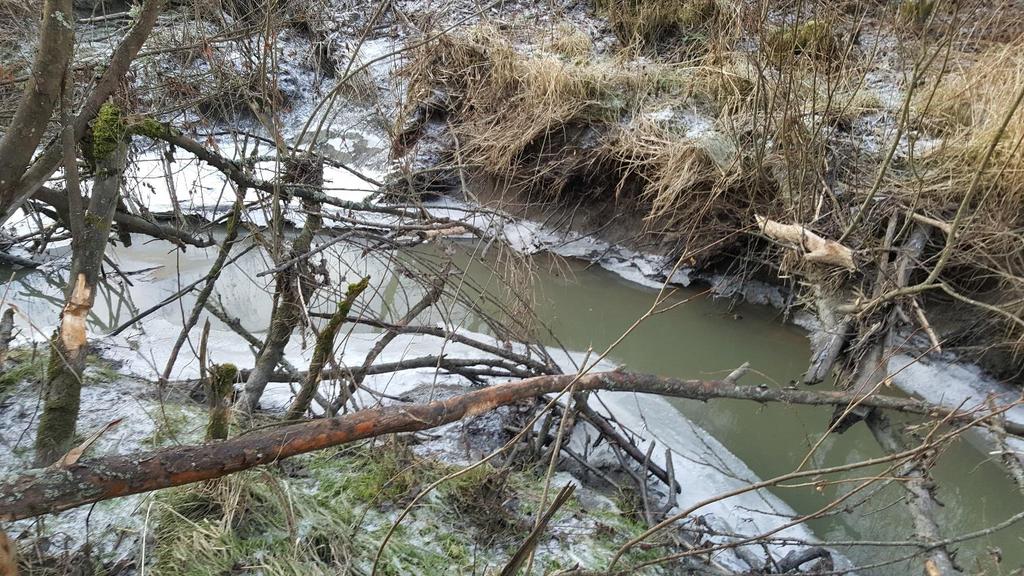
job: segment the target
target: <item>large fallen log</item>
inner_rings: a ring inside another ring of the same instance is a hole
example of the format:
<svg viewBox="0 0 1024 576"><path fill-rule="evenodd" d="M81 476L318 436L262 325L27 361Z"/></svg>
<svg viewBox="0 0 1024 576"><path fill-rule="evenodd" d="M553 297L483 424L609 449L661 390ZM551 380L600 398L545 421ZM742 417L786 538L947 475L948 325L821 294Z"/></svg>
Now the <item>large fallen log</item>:
<svg viewBox="0 0 1024 576"><path fill-rule="evenodd" d="M9 521L61 511L108 499L213 479L301 454L390 433L421 431L478 415L515 402L566 390L575 375L542 376L494 386L428 404L396 405L285 426L264 432L246 434L218 443L174 447L138 454L81 460L70 466L31 470L0 482L0 521ZM683 380L615 371L583 375L576 384L576 391L599 390L638 392L701 400L728 398L810 405L843 405L857 403L867 406L942 418L948 422L967 423L981 418L978 413L942 409L917 400L875 395L865 398L845 392L817 392L735 384L728 381ZM1024 435L1024 426L1004 424L1009 434Z"/></svg>

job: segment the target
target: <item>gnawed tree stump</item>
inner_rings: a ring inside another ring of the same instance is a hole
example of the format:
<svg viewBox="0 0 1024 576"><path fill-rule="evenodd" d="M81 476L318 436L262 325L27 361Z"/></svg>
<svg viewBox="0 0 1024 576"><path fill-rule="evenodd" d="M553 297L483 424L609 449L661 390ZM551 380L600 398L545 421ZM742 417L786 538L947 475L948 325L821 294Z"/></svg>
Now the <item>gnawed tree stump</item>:
<svg viewBox="0 0 1024 576"><path fill-rule="evenodd" d="M44 391L44 404L36 440L36 465L44 466L54 462L72 447L80 404L80 394L87 353L87 319L92 309L101 275L105 249L120 195L120 187L127 156L129 138L119 109L114 104L105 104L93 126L89 157L94 164L96 175L88 206L72 240L73 253L64 306L58 327L51 341L51 353Z"/></svg>
<svg viewBox="0 0 1024 576"><path fill-rule="evenodd" d="M236 365L229 363L212 366L205 384L209 414L209 420L206 433L207 440L223 440L228 438L230 423L231 404L234 388L233 386L238 374Z"/></svg>

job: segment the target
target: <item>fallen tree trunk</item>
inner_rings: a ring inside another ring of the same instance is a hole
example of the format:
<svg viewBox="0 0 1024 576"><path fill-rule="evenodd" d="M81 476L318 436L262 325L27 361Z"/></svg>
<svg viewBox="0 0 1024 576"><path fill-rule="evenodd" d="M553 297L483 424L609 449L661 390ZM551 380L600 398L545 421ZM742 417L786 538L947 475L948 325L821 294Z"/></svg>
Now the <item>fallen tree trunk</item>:
<svg viewBox="0 0 1024 576"><path fill-rule="evenodd" d="M937 523L936 512L940 505L933 494L934 486L924 459L920 457L911 460L901 474L902 484L909 494L906 502L918 536L929 543L939 542L943 540ZM875 413L868 416L866 420L870 431L882 448L889 454L896 454L907 450L909 446L892 427L887 417ZM954 565L950 551L943 545L937 545L927 550L924 556L925 568L923 572L929 576L950 576L961 573Z"/></svg>
<svg viewBox="0 0 1024 576"><path fill-rule="evenodd" d="M0 482L0 521L9 521L56 512L99 501L212 479L313 451L391 433L421 431L485 413L499 407L546 394L561 392L573 382L573 374L537 377L491 387L443 400L425 404L397 405L357 412L341 416L288 425L265 432L245 434L220 443L174 447L140 454L81 460L69 466L32 470ZM759 386L743 386L721 381L682 380L649 375L614 371L583 375L577 382L576 391L599 390L638 392L701 400L728 398L813 405L833 405L859 402L867 406L943 418L948 422L970 422L979 419L979 414L937 408L921 401L876 395L866 398L847 393L776 389ZM1014 434L1024 434L1024 426L1015 426Z"/></svg>
<svg viewBox="0 0 1024 576"><path fill-rule="evenodd" d="M189 245L202 248L212 246L217 242L210 236L200 236L190 231L151 221L139 216L119 210L115 213L113 221L117 226L119 231L125 233L135 233L166 240L180 246ZM33 200L37 200L50 206L63 218L68 214L69 206L69 197L67 193L43 186L39 188L33 196Z"/></svg>

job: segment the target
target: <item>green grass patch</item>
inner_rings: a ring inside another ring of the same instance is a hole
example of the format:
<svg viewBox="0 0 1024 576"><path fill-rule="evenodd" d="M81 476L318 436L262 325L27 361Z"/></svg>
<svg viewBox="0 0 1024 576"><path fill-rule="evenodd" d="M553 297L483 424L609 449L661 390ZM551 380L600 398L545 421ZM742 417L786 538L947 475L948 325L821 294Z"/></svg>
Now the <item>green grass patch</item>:
<svg viewBox="0 0 1024 576"><path fill-rule="evenodd" d="M155 449L174 442L180 442L186 440L198 440L202 438L192 438L197 430L201 429L206 421L205 414L187 408L179 404L167 402L155 410L151 415L154 420L155 427L152 433L142 441L147 448Z"/></svg>
<svg viewBox="0 0 1024 576"><path fill-rule="evenodd" d="M0 374L0 398L4 397L12 388L24 382L41 383L45 378L49 359L48 354L37 349L27 348L15 348L8 352L4 368Z"/></svg>
<svg viewBox="0 0 1024 576"><path fill-rule="evenodd" d="M213 482L161 492L156 499L153 559L154 573L182 576L206 574L320 575L325 574L368 574L379 546L401 510L429 484L461 468L419 456L404 441L393 439L332 449L292 459L287 467L253 470ZM387 575L480 574L503 564L528 534L544 482L535 472L493 468L486 463L440 485L434 492L423 498L393 534L381 558L377 573ZM613 512L604 511L599 522L609 528L589 534L571 531L572 547L601 567L626 537L638 534L643 528ZM575 500L558 514L563 519L584 513ZM561 567L563 558L538 557L538 566ZM658 549L642 553L658 555Z"/></svg>

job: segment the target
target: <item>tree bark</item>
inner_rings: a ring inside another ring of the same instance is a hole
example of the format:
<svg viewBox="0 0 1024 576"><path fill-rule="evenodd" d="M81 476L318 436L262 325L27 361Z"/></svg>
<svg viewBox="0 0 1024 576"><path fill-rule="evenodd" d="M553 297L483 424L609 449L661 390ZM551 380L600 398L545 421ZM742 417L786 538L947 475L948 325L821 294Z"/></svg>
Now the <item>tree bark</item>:
<svg viewBox="0 0 1024 576"><path fill-rule="evenodd" d="M31 74L25 86L20 102L8 127L0 141L0 209L4 214L13 213L18 185L30 164L31 159L43 137L52 115L61 97L65 71L72 56L74 41L72 0L46 0L43 10L38 49Z"/></svg>
<svg viewBox="0 0 1024 576"><path fill-rule="evenodd" d="M14 323L14 316L15 312L13 307L8 307L3 313L0 319L0 369L2 369L8 352L10 343L13 339Z"/></svg>
<svg viewBox="0 0 1024 576"><path fill-rule="evenodd" d="M313 451L391 433L421 431L485 413L499 407L534 397L564 391L575 380L573 374L537 377L491 387L432 403L389 406L356 412L332 418L303 422L239 436L216 444L180 446L140 454L104 457L80 461L64 468L30 471L0 482L0 521L10 521L65 510L86 504L128 495L208 480ZM814 405L841 405L861 400L849 393L775 389L757 386L741 386L721 381L684 380L616 371L583 375L576 384L576 391L603 390L647 393L700 400L719 398L747 399L762 402L775 401ZM980 414L944 410L916 400L875 395L863 400L865 405L942 418L956 423L974 422Z"/></svg>
<svg viewBox="0 0 1024 576"><path fill-rule="evenodd" d="M188 245L202 248L211 246L216 243L212 237L203 237L197 236L189 231L152 221L119 209L115 213L113 222L121 233L130 233L141 234L155 238L166 240L180 247ZM69 197L66 193L45 186L39 188L33 196L33 200L36 200L52 207L63 220L70 226L70 214Z"/></svg>
<svg viewBox="0 0 1024 576"><path fill-rule="evenodd" d="M343 300L339 304L335 313L318 337L308 372L301 388L286 415L286 420L295 420L301 418L308 409L318 387L324 367L333 355L333 349L336 335L349 312L356 299L366 288L369 282L369 277L365 277L360 282L350 285Z"/></svg>
<svg viewBox="0 0 1024 576"><path fill-rule="evenodd" d="M0 576L17 576L18 568L17 556L15 543L11 541L5 532L0 529Z"/></svg>
<svg viewBox="0 0 1024 576"><path fill-rule="evenodd" d="M275 285L274 306L267 336L245 385L244 391L239 401L240 410L248 414L254 412L273 372L283 359L285 347L289 341L294 330L303 318L305 307L317 285L307 261L302 260L278 273ZM314 237L322 226L321 207L319 202L304 200L303 205L306 219L301 232L295 239L285 259L291 259L309 252ZM299 158L289 160L297 164L289 167L288 171L296 176L295 182L321 188L323 181L323 163L313 158Z"/></svg>
<svg viewBox="0 0 1024 576"><path fill-rule="evenodd" d="M136 56L150 34L160 13L166 4L166 0L146 0L138 14L135 24L113 52L109 60L109 65L80 110L75 120L74 127L76 141L83 138L90 123L125 76ZM8 197L0 195L0 225L6 222L46 181L60 167L63 157L63 146L59 140L44 150L28 168L16 176L21 181L12 181ZM30 159L39 142L30 148L22 141L15 144L27 148ZM69 0L60 0L69 4Z"/></svg>
<svg viewBox="0 0 1024 576"><path fill-rule="evenodd" d="M230 405L234 382L237 376L237 368L231 363L212 366L206 384L207 401L209 410L209 419L206 434L206 440L224 440L228 438L230 423Z"/></svg>
<svg viewBox="0 0 1024 576"><path fill-rule="evenodd" d="M127 155L127 141L124 135L119 112L111 105L95 128L93 149L101 153L96 159L96 176L91 196L80 227L81 239L72 245L73 256L65 296L66 302L61 314L60 322L51 343L51 353L44 392L44 407L38 426L36 442L36 465L43 466L52 463L72 447L79 410L81 385L87 352L86 322L95 300L95 294L100 278L103 260L113 217L120 193L120 186Z"/></svg>

